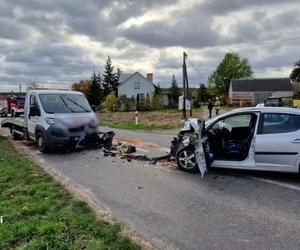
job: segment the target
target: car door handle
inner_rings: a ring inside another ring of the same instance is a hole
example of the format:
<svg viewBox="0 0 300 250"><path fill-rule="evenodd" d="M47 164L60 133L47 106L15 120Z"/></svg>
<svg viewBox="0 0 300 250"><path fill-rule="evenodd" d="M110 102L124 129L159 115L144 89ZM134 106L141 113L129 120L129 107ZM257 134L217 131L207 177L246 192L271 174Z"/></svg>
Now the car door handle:
<svg viewBox="0 0 300 250"><path fill-rule="evenodd" d="M294 143L300 143L300 139L296 138L298 139L295 139L291 142Z"/></svg>

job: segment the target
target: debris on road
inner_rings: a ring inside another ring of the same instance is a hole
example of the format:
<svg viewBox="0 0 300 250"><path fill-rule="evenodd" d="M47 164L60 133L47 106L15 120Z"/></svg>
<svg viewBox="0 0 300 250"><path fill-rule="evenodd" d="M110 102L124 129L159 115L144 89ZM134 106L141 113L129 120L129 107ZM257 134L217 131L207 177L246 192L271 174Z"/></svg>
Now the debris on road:
<svg viewBox="0 0 300 250"><path fill-rule="evenodd" d="M136 147L147 148L160 148L161 146L157 144L150 142L140 140L136 138L132 137L116 136L115 139L116 143L127 144L135 145Z"/></svg>

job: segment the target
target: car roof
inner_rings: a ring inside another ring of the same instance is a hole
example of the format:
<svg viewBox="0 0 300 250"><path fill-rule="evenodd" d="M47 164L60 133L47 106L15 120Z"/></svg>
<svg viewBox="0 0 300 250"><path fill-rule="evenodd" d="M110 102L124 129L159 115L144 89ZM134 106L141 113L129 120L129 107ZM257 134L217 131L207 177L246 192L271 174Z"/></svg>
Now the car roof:
<svg viewBox="0 0 300 250"><path fill-rule="evenodd" d="M29 90L28 92L32 93L41 94L78 94L83 95L83 93L78 91L64 90L54 90L40 89L38 90Z"/></svg>
<svg viewBox="0 0 300 250"><path fill-rule="evenodd" d="M253 112L270 113L284 113L295 114L300 115L300 109L287 107L248 107L246 108L241 108L232 110L223 114L223 115L227 114L231 114L243 112Z"/></svg>

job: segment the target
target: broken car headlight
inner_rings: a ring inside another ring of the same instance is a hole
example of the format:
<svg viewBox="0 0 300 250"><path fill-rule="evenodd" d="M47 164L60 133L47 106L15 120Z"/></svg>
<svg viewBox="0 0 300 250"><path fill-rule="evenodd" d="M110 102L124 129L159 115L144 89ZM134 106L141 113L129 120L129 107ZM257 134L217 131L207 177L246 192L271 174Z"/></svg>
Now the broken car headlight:
<svg viewBox="0 0 300 250"><path fill-rule="evenodd" d="M54 124L54 118L45 118L46 123L50 125L51 126L55 125Z"/></svg>

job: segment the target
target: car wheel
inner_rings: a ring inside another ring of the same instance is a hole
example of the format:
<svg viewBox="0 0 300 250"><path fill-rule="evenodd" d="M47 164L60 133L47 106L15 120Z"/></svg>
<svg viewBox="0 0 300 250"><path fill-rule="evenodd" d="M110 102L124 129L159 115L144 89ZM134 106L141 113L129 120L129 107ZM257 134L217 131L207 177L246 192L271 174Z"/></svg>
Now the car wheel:
<svg viewBox="0 0 300 250"><path fill-rule="evenodd" d="M184 146L180 147L176 154L176 161L179 169L186 172L193 173L198 173L199 171L198 165L197 164L195 152L195 148L193 146L189 145L190 146Z"/></svg>
<svg viewBox="0 0 300 250"><path fill-rule="evenodd" d="M37 132L36 136L36 140L39 151L43 153L47 153L49 150L46 140L46 139L43 133L41 132Z"/></svg>
<svg viewBox="0 0 300 250"><path fill-rule="evenodd" d="M11 133L13 140L19 140L20 139L20 135L14 131L11 132Z"/></svg>

